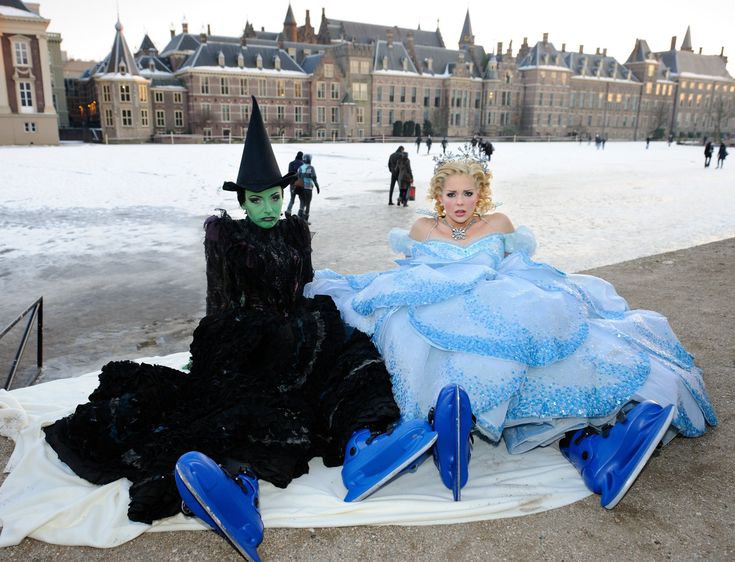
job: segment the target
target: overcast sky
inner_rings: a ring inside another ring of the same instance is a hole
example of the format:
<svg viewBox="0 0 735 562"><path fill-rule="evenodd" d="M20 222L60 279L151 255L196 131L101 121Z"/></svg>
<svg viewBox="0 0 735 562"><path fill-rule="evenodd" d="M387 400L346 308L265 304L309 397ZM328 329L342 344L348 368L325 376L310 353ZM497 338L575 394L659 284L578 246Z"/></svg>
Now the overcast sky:
<svg viewBox="0 0 735 562"><path fill-rule="evenodd" d="M310 9L312 25L318 30L323 7L328 18L410 28L436 29L437 19L447 48L456 48L466 12L469 7L475 42L494 52L498 40L502 41L505 49L511 39L515 53L526 36L531 46L548 31L550 40L559 50L564 42L568 50L578 50L581 43L588 54L600 46L624 64L633 48L636 38L645 38L653 51L668 50L672 36L676 35L678 49L689 24L695 53L702 47L704 54L719 54L722 46L730 59L729 70L735 55L735 1L727 0L702 4L688 0L618 0L614 2L581 0L530 0L510 2L495 2L480 0L457 2L429 0L418 1L372 0L361 2L341 0L292 0L291 5L298 24L303 26L306 10ZM188 0L41 0L41 14L51 20L48 30L62 33L62 48L72 58L99 60L106 56L112 44L118 12L129 46L135 49L147 32L160 51L168 43L171 24L180 33L182 20L188 22L190 32L198 33L209 24L213 35L239 36L246 21L267 31L281 31L288 5L288 0L270 0L265 3L242 0L220 0L208 2Z"/></svg>

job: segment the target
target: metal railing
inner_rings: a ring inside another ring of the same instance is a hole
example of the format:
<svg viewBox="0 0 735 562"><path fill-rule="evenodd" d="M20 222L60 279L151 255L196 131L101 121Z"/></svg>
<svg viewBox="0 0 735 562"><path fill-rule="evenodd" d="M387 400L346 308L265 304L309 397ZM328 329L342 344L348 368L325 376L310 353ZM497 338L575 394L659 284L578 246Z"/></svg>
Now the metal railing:
<svg viewBox="0 0 735 562"><path fill-rule="evenodd" d="M25 330L3 388L7 391L11 385L29 338L34 320L37 320L37 365L39 372L42 366L43 358L42 347L43 349L43 297L40 297L24 311L0 333L0 340L19 322L26 316L30 314Z"/></svg>

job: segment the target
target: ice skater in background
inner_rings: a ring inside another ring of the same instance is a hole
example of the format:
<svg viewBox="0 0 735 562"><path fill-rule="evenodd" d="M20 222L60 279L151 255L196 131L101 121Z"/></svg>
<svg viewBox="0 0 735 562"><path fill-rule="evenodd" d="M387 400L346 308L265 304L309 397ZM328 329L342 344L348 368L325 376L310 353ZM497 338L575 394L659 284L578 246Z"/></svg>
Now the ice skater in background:
<svg viewBox="0 0 735 562"><path fill-rule="evenodd" d="M725 159L728 153L725 143L721 141L718 151L717 168L723 168Z"/></svg>
<svg viewBox="0 0 735 562"><path fill-rule="evenodd" d="M394 250L406 255L397 269L361 275L343 275L329 270L318 271L304 294L332 296L348 326L358 326L372 337L391 374L395 396L404 419L422 419L431 414L438 395L454 387L449 399L458 409L455 455L463 468L469 461L467 410L471 410L478 431L493 442L503 441L511 454L558 442L562 453L579 469L587 486L601 497L602 506L612 509L626 493L658 445L678 435L696 437L718 422L693 357L682 347L663 315L644 310L631 310L610 284L593 276L568 274L531 259L536 245L533 234L525 227L515 228L508 216L494 211L487 160L469 147L463 153L439 159L428 192L436 214L417 219L410 231L394 230L389 237ZM459 473L459 487L466 481L466 472ZM450 478L444 484L455 487L458 480Z"/></svg>

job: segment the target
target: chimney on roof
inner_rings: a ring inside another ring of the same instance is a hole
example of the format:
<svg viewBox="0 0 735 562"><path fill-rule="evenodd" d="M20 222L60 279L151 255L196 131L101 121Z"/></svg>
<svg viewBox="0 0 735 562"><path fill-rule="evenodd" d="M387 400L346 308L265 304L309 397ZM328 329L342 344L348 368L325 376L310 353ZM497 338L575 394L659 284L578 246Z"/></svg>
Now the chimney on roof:
<svg viewBox="0 0 735 562"><path fill-rule="evenodd" d="M386 29L386 38L387 46L392 49L393 43L393 29L388 28L390 29Z"/></svg>
<svg viewBox="0 0 735 562"><path fill-rule="evenodd" d="M543 33L543 44L547 44L548 40L548 32L544 32L546 33Z"/></svg>
<svg viewBox="0 0 735 562"><path fill-rule="evenodd" d="M562 52L566 52L566 43L562 43L561 53Z"/></svg>
<svg viewBox="0 0 735 562"><path fill-rule="evenodd" d="M207 35L210 36L211 36L211 28L210 24L207 24Z"/></svg>
<svg viewBox="0 0 735 562"><path fill-rule="evenodd" d="M600 50L598 46L596 49L596 53L594 54L599 55L600 55Z"/></svg>
<svg viewBox="0 0 735 562"><path fill-rule="evenodd" d="M498 55L502 54L503 43L501 42L497 42L497 47L496 51Z"/></svg>
<svg viewBox="0 0 735 562"><path fill-rule="evenodd" d="M182 33L187 34L188 32L188 24L185 20L183 23L182 21Z"/></svg>
<svg viewBox="0 0 735 562"><path fill-rule="evenodd" d="M171 23L170 28L170 37L172 40L175 36L175 29L173 23Z"/></svg>
<svg viewBox="0 0 735 562"><path fill-rule="evenodd" d="M677 36L672 36L670 46L670 50L674 51L675 49L676 51L676 44Z"/></svg>
<svg viewBox="0 0 735 562"><path fill-rule="evenodd" d="M721 47L720 57L724 57L724 46Z"/></svg>
<svg viewBox="0 0 735 562"><path fill-rule="evenodd" d="M605 58L607 55L607 48L604 48L602 54Z"/></svg>
<svg viewBox="0 0 735 562"><path fill-rule="evenodd" d="M413 51L414 47L414 38L413 33L412 31L408 31L406 35L406 46L410 54Z"/></svg>
<svg viewBox="0 0 735 562"><path fill-rule="evenodd" d="M702 53L702 47L699 48L699 53L697 53L701 55Z"/></svg>
<svg viewBox="0 0 735 562"><path fill-rule="evenodd" d="M583 54L584 48L584 46L580 44L579 49L579 54Z"/></svg>
<svg viewBox="0 0 735 562"><path fill-rule="evenodd" d="M199 36L201 44L202 43L206 43L207 41L207 35L204 30L204 28L202 28L202 29Z"/></svg>

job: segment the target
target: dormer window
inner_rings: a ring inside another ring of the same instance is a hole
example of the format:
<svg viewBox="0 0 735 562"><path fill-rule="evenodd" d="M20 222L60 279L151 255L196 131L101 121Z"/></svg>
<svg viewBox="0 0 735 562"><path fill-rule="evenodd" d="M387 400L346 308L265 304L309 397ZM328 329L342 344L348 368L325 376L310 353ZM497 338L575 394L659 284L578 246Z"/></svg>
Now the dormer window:
<svg viewBox="0 0 735 562"><path fill-rule="evenodd" d="M426 59L426 63L427 69L431 72L433 72L433 58L430 57Z"/></svg>
<svg viewBox="0 0 735 562"><path fill-rule="evenodd" d="M263 65L263 60L261 54L258 54L256 58L256 66L258 69L262 69Z"/></svg>
<svg viewBox="0 0 735 562"><path fill-rule="evenodd" d="M402 67L404 71L407 71L408 69L408 59L409 58L406 57L402 58Z"/></svg>
<svg viewBox="0 0 735 562"><path fill-rule="evenodd" d="M467 65L469 73L472 74L474 69L474 65L473 62L469 62Z"/></svg>
<svg viewBox="0 0 735 562"><path fill-rule="evenodd" d="M118 69L119 73L124 75L127 71L126 65L122 60L119 64Z"/></svg>
<svg viewBox="0 0 735 562"><path fill-rule="evenodd" d="M155 70L155 62L152 60L150 60L148 65L149 71L154 72Z"/></svg>
<svg viewBox="0 0 735 562"><path fill-rule="evenodd" d="M242 53L239 53L237 59L237 63L239 68L243 68L244 66L244 58Z"/></svg>
<svg viewBox="0 0 735 562"><path fill-rule="evenodd" d="M505 81L507 84L511 84L512 80L512 76L508 71L505 75Z"/></svg>
<svg viewBox="0 0 735 562"><path fill-rule="evenodd" d="M218 55L218 63L220 67L224 67L225 63L225 57L223 52L219 50Z"/></svg>
<svg viewBox="0 0 735 562"><path fill-rule="evenodd" d="M464 62L465 56L465 55L464 51L460 51L458 54L458 61L461 62L459 63Z"/></svg>
<svg viewBox="0 0 735 562"><path fill-rule="evenodd" d="M389 66L389 60L388 56L384 56L382 62L382 66L383 70L388 70Z"/></svg>
<svg viewBox="0 0 735 562"><path fill-rule="evenodd" d="M280 71L281 69L281 60L279 56L277 55L275 56L274 57L274 67L275 69Z"/></svg>

